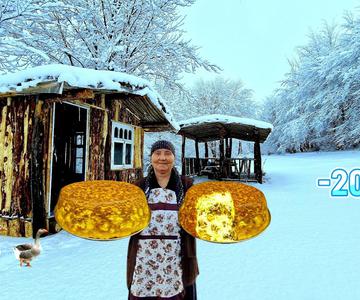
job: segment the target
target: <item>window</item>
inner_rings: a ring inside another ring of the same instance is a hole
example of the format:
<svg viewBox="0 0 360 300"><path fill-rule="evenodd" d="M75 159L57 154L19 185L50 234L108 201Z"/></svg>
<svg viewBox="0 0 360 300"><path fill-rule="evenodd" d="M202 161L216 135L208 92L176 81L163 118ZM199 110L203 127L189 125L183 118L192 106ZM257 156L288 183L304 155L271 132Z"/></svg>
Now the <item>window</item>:
<svg viewBox="0 0 360 300"><path fill-rule="evenodd" d="M78 174L83 174L84 172L84 132L76 132L75 137L75 173Z"/></svg>
<svg viewBox="0 0 360 300"><path fill-rule="evenodd" d="M133 162L134 140L133 141L134 133L134 128L130 125L118 122L112 121L112 134L111 157L111 170L118 170L128 168L133 168Z"/></svg>

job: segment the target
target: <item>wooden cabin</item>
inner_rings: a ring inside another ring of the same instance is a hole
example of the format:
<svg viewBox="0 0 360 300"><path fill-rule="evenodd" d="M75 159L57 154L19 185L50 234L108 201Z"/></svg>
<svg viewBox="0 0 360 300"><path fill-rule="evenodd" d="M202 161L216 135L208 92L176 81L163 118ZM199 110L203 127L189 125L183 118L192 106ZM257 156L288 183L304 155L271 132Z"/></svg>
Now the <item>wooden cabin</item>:
<svg viewBox="0 0 360 300"><path fill-rule="evenodd" d="M38 228L46 228L51 232L56 232L57 228L53 213L60 190L63 186L76 181L105 179L132 182L142 177L144 138L144 131L170 131L178 128L164 102L147 81L130 75L117 72L92 70L62 65L47 65L33 68L0 77L0 235L17 236L34 236Z"/></svg>
<svg viewBox="0 0 360 300"><path fill-rule="evenodd" d="M260 144L264 142L273 128L272 124L257 120L246 118L242 118L231 116L213 114L215 115L206 115L178 122L180 127L178 134L182 136L182 174L188 175L207 175L211 178L227 180L256 181L262 184L263 178ZM231 158L233 138L254 143L254 158ZM194 140L196 157L185 157L185 152L186 138ZM207 143L212 141L219 141L219 157L209 157L208 145ZM205 157L200 159L199 152L199 143L204 143L205 149L204 148Z"/></svg>

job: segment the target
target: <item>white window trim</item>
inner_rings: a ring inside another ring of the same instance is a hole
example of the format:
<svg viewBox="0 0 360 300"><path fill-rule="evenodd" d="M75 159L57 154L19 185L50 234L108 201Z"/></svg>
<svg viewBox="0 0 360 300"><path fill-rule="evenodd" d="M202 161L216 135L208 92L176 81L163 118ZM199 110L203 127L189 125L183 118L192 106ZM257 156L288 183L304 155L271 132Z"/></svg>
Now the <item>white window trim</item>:
<svg viewBox="0 0 360 300"><path fill-rule="evenodd" d="M132 126L128 124L115 121L112 121L111 148L111 170L119 170L130 169L134 168L134 143L135 127ZM114 144L117 143L122 143L124 144L123 153L123 160L125 163L126 149L125 144L129 144L131 145L131 149L130 164L116 165L114 163ZM115 138L115 128L118 128L119 133L121 128L122 129L124 133L124 130L131 131L131 140L122 138Z"/></svg>

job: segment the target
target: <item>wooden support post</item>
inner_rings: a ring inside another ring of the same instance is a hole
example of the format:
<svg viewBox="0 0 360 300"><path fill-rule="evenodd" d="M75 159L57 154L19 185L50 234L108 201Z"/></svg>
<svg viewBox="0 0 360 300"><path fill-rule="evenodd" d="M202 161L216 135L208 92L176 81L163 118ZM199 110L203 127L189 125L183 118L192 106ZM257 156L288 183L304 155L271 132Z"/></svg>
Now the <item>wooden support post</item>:
<svg viewBox="0 0 360 300"><path fill-rule="evenodd" d="M231 156L230 147L230 138L225 138L225 152L224 169L224 177L230 177L231 173L231 164L230 160Z"/></svg>
<svg viewBox="0 0 360 300"><path fill-rule="evenodd" d="M205 155L205 159L203 159L203 167L207 166L209 162L208 158L209 156L208 145L206 141L204 144Z"/></svg>
<svg viewBox="0 0 360 300"><path fill-rule="evenodd" d="M232 154L232 150L233 140L234 139L230 138L229 153L229 158L231 158Z"/></svg>
<svg viewBox="0 0 360 300"><path fill-rule="evenodd" d="M186 138L183 134L182 139L182 154L181 158L182 166L182 175L186 175L186 171L185 154L185 150Z"/></svg>
<svg viewBox="0 0 360 300"><path fill-rule="evenodd" d="M200 173L200 166L199 151L198 140L195 140L195 150L196 154L195 165L195 172L198 176Z"/></svg>
<svg viewBox="0 0 360 300"><path fill-rule="evenodd" d="M219 148L220 158L221 162L224 158L224 139L221 138L219 144Z"/></svg>
<svg viewBox="0 0 360 300"><path fill-rule="evenodd" d="M258 135L255 136L257 136L254 144L254 166L255 176L256 180L260 183L262 183L262 171L261 164L262 166L261 157L261 153L259 139Z"/></svg>
<svg viewBox="0 0 360 300"><path fill-rule="evenodd" d="M205 158L208 158L209 156L208 145L206 141L204 145L205 149Z"/></svg>
<svg viewBox="0 0 360 300"><path fill-rule="evenodd" d="M224 139L222 138L221 137L219 145L220 155L220 169L221 177L223 177L225 173L224 166L225 157L224 148Z"/></svg>
<svg viewBox="0 0 360 300"><path fill-rule="evenodd" d="M238 142L238 148L237 155L240 156L238 155L242 154L242 145L240 139Z"/></svg>
<svg viewBox="0 0 360 300"><path fill-rule="evenodd" d="M46 223L45 200L43 189L43 159L44 155L43 150L43 145L45 144L44 137L44 132L42 116L42 111L43 101L36 99L36 108L33 121L33 129L31 141L31 148L30 171L30 189L32 204L32 209L33 217L32 216L33 233L34 239L38 229L42 228L46 228Z"/></svg>

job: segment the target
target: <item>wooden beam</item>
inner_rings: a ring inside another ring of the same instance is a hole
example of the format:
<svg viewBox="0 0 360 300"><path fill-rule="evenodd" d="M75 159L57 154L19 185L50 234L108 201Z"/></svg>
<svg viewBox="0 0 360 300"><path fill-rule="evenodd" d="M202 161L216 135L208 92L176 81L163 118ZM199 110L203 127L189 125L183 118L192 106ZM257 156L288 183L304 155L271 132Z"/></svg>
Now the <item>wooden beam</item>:
<svg viewBox="0 0 360 300"><path fill-rule="evenodd" d="M188 128L185 130L180 129L178 133L179 134L195 141L197 138L197 136L192 134L193 130L190 129L192 128Z"/></svg>
<svg viewBox="0 0 360 300"><path fill-rule="evenodd" d="M200 167L199 152L198 140L196 140L195 143L196 161L195 159L195 172L198 176L200 173Z"/></svg>
<svg viewBox="0 0 360 300"><path fill-rule="evenodd" d="M183 134L182 137L182 154L181 158L182 166L182 175L186 175L186 171L185 158L185 150L186 138Z"/></svg>
<svg viewBox="0 0 360 300"><path fill-rule="evenodd" d="M224 138L227 137L229 132L228 131L225 125L221 123L218 123L216 124L219 129L219 132L220 138Z"/></svg>
<svg viewBox="0 0 360 300"><path fill-rule="evenodd" d="M143 129L147 132L154 132L167 131L171 131L175 130L171 127L169 123L147 123L141 122L140 124Z"/></svg>
<svg viewBox="0 0 360 300"><path fill-rule="evenodd" d="M227 137L230 138L235 138L241 140L252 141L254 142L256 136L254 132L258 131L259 141L260 143L264 142L266 138L271 131L270 129L259 128L251 125L236 123L230 124L226 124L219 122L213 122L211 123L201 123L196 125L192 125L180 128L179 134L185 134L189 138L194 139L192 140L198 139L199 142L204 142L216 140Z"/></svg>
<svg viewBox="0 0 360 300"><path fill-rule="evenodd" d="M209 157L208 144L207 142L204 143L205 151L205 156L206 158Z"/></svg>
<svg viewBox="0 0 360 300"><path fill-rule="evenodd" d="M261 158L261 154L259 138L257 136L257 138L254 144L254 166L255 176L256 180L260 183L262 183L262 174L261 163L262 165Z"/></svg>
<svg viewBox="0 0 360 300"><path fill-rule="evenodd" d="M223 160L224 158L224 139L220 139L219 144L219 150L220 156L220 160Z"/></svg>
<svg viewBox="0 0 360 300"><path fill-rule="evenodd" d="M204 143L205 151L205 158L208 158L209 157L209 153L208 144L207 142ZM205 163L206 166L208 164L208 160L206 160Z"/></svg>
<svg viewBox="0 0 360 300"><path fill-rule="evenodd" d="M226 138L226 151L225 155L227 158L231 158L232 148L232 139L230 138Z"/></svg>
<svg viewBox="0 0 360 300"><path fill-rule="evenodd" d="M221 138L220 141L219 145L220 157L220 167L221 169L220 171L222 178L226 172L225 173L224 166L225 157L224 148L224 139Z"/></svg>
<svg viewBox="0 0 360 300"><path fill-rule="evenodd" d="M32 218L33 225L33 237L35 237L37 230L41 228L46 228L46 215L44 202L43 181L43 159L44 155L43 151L44 139L44 132L42 114L43 105L43 101L36 99L36 106L33 123L33 129L31 141L31 149L30 172L30 178L32 207L33 219Z"/></svg>
<svg viewBox="0 0 360 300"><path fill-rule="evenodd" d="M79 100L88 99L94 99L94 91L89 89L77 89L75 90L67 90L67 91L63 93L63 98L64 100L69 99L75 99Z"/></svg>
<svg viewBox="0 0 360 300"><path fill-rule="evenodd" d="M13 101L11 97L8 97L2 104L2 109L0 129L0 168L1 172L0 179L0 186L1 190L0 201L1 199L0 208L2 214L10 214L12 196L11 198L13 171L13 152L12 145L13 135L10 109Z"/></svg>

